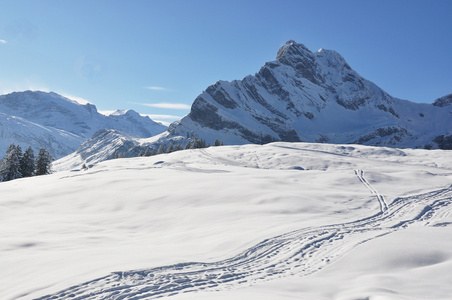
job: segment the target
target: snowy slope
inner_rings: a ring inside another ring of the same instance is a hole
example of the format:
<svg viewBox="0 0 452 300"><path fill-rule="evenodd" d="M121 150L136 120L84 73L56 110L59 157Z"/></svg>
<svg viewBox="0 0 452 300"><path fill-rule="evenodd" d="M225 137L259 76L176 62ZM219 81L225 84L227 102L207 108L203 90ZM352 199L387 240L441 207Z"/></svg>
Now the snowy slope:
<svg viewBox="0 0 452 300"><path fill-rule="evenodd" d="M42 147L46 147L56 159L74 151L96 131L103 128L120 130L144 138L158 134L166 130L165 126L139 114L133 111L129 111L108 116L98 113L96 107L91 104L83 105L54 93L49 93L37 91L24 91L0 96L0 111L1 115L0 130L0 153L4 153L9 144L13 143L20 144L24 149L30 145L37 151Z"/></svg>
<svg viewBox="0 0 452 300"><path fill-rule="evenodd" d="M295 143L273 143L265 145L227 146L177 152L150 157L110 160L93 166L85 171L60 172L50 175L0 183L0 287L0 299L153 299L163 296L180 299L449 299L451 294L452 243L452 162L449 151L401 149L368 146Z"/></svg>
<svg viewBox="0 0 452 300"><path fill-rule="evenodd" d="M37 152L41 147L45 147L47 149L52 149L52 156L56 157L60 157L69 153L79 146L83 142L83 138L70 132L51 127L44 126L19 117L8 115L0 112L0 155L3 157L7 147L11 144L17 144L21 145L24 151L29 145Z"/></svg>

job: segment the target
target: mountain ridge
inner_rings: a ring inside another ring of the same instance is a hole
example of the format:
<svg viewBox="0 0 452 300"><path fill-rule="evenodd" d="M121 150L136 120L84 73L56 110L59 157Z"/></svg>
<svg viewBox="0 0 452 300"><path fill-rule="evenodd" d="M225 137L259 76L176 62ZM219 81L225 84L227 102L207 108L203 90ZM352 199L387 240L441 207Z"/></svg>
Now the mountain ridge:
<svg viewBox="0 0 452 300"><path fill-rule="evenodd" d="M9 144L14 143L26 148L29 144L36 151L45 146L54 158L59 158L75 151L81 144L92 136L97 131L104 128L115 129L143 138L153 136L166 130L166 126L153 121L148 117L144 117L135 112L130 110L120 114L106 116L99 113L95 105L89 103L81 104L53 92L31 91L15 92L0 96L0 153L3 153Z"/></svg>
<svg viewBox="0 0 452 300"><path fill-rule="evenodd" d="M276 60L267 62L254 76L250 75L241 80L228 81L219 81L209 87L196 98L188 115L180 120L170 125L169 132L173 135L183 135L190 131L201 132L200 136L208 135L207 131L211 131L211 140L215 134L229 144L233 134L235 139L253 143L265 143L275 141L291 141L349 143L359 143L397 147L421 148L430 143L435 137L422 138L417 142L409 137L427 135L429 130L422 130L426 125L421 118L428 118L437 125L427 127L438 135L451 133L450 111L443 109L450 100L437 100L436 105L420 104L394 98L373 83L362 77L350 67L343 57L335 51L322 49L316 52L310 52L304 45L289 41L279 49ZM368 139L371 133L377 135L381 132L379 140ZM415 125L422 122L422 126Z"/></svg>
<svg viewBox="0 0 452 300"><path fill-rule="evenodd" d="M277 51L276 59L265 63L255 75L248 75L241 80L225 81L217 81L196 97L188 115L170 125L167 131L147 139L131 139L126 136L121 137L121 143L116 144L116 150L121 150L126 157L131 156L143 147L157 149L160 145L177 144L184 146L194 137L202 139L212 145L217 138L226 145L255 144L264 144L274 142L307 142L341 144L358 144L401 148L452 149L452 94L439 98L431 104L417 103L393 97L375 84L359 75L337 51L321 49L313 53L306 47L293 41L289 41ZM100 162L102 158L110 157L113 150L108 138L121 136L120 131L111 134L100 135L88 140L87 144L71 155L73 165ZM105 151L108 155L85 155L82 151L88 151L86 145L95 145L100 152ZM67 165L63 160L61 165Z"/></svg>

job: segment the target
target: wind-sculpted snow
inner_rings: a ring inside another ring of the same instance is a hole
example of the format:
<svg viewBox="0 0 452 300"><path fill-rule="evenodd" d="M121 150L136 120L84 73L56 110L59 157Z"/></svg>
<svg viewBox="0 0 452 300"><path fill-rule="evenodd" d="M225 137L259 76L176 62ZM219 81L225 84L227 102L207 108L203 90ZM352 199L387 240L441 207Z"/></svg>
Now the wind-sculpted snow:
<svg viewBox="0 0 452 300"><path fill-rule="evenodd" d="M444 219L452 214L452 186L412 196L396 198L391 204L387 205L384 197L371 186L360 169L354 172L358 178L376 197L380 204L381 211L371 216L353 222L305 228L267 239L231 258L215 262L192 262L147 269L118 272L91 281L76 285L57 293L39 298L40 300L49 299L151 299L204 290L223 290L241 286L248 286L259 282L296 274L303 276L312 274L326 267L363 243L414 226L450 226Z"/></svg>

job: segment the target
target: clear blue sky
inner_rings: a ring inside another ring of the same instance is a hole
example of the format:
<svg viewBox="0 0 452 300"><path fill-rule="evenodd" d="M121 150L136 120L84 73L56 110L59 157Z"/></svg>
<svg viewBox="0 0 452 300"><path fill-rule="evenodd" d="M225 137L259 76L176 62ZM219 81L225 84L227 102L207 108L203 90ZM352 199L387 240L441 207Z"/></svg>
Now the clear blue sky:
<svg viewBox="0 0 452 300"><path fill-rule="evenodd" d="M199 94L215 81L239 79L256 72L267 61L275 60L278 48L291 39L304 44L313 51L323 48L337 50L358 73L377 84L393 96L418 102L430 103L437 98L452 92L452 0L421 1L411 0L322 1L214 0L148 1L90 0L64 1L54 0L0 1L0 94L27 89L53 91L64 95L86 99L102 110L133 109L143 114L171 115L175 117L153 116L158 120L169 122L188 113L188 108Z"/></svg>

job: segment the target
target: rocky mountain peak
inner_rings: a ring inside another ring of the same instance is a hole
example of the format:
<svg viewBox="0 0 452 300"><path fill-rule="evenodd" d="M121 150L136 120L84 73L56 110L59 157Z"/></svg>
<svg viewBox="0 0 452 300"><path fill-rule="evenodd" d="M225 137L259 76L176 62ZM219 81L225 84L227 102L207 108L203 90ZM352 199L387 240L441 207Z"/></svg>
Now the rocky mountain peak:
<svg viewBox="0 0 452 300"><path fill-rule="evenodd" d="M448 95L442 97L435 100L433 103L434 106L443 107L452 106L452 94L448 94Z"/></svg>
<svg viewBox="0 0 452 300"><path fill-rule="evenodd" d="M289 56L303 56L308 55L313 53L305 46L292 40L290 40L278 50L276 59L279 60L282 58Z"/></svg>
<svg viewBox="0 0 452 300"><path fill-rule="evenodd" d="M427 107L413 103L408 104L392 97L376 85L362 77L350 67L344 58L337 51L322 49L313 53L305 46L290 40L278 50L276 60L268 62L253 76L247 76L243 80L219 81L209 87L195 99L190 114L169 127L169 133L174 136L194 132L211 142L217 137L227 144L242 143L266 143L274 141L297 141L347 143L360 143L372 145L407 146L423 147L433 139L432 132L442 133L447 137L450 133L450 122L444 121L434 123L434 129L426 117L435 115L437 119L446 120L449 116L447 110L439 110L435 108L449 105L451 97L446 97ZM424 129L431 126L427 137Z"/></svg>

